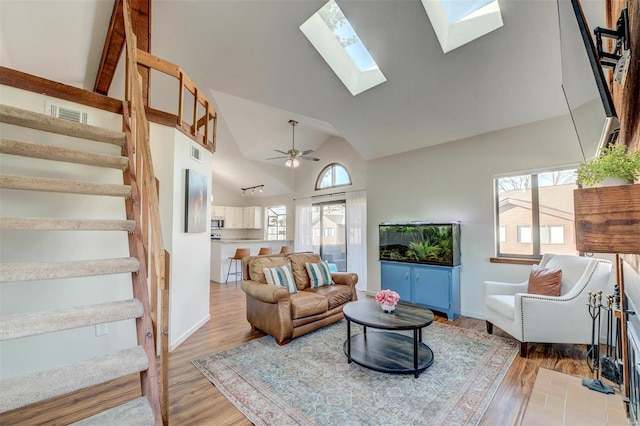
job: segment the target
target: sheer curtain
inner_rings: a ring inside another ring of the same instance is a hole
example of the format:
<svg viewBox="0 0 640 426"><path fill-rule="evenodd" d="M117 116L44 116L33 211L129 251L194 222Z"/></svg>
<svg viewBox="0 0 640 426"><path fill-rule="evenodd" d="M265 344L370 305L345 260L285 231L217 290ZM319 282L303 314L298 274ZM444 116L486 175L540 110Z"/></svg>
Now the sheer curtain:
<svg viewBox="0 0 640 426"><path fill-rule="evenodd" d="M295 205L295 225L294 248L295 252L312 251L312 208L311 199L306 199L296 200Z"/></svg>
<svg viewBox="0 0 640 426"><path fill-rule="evenodd" d="M347 239L347 266L348 272L353 272L358 274L358 283L356 287L360 290L366 290L367 286L367 243L366 239L367 229L367 220L366 191L346 192L346 217Z"/></svg>

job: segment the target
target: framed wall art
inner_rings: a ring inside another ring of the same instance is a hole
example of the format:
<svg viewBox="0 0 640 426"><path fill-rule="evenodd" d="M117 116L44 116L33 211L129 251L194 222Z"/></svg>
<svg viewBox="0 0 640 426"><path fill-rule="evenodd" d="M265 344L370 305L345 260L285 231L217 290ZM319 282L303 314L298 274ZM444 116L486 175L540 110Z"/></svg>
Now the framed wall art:
<svg viewBox="0 0 640 426"><path fill-rule="evenodd" d="M206 214L207 209L205 202L207 196L208 188L207 182L205 176L191 169L186 169L185 206L185 233L200 233L206 231L206 223L207 219Z"/></svg>

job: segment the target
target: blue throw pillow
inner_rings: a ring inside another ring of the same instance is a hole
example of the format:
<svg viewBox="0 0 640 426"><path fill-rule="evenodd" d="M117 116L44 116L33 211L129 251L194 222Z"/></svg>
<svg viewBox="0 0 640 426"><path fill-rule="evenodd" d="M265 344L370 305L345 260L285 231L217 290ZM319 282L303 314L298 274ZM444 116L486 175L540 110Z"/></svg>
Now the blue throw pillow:
<svg viewBox="0 0 640 426"><path fill-rule="evenodd" d="M328 263L325 261L318 263L311 263L307 262L305 263L306 267L310 280L310 288L317 288L321 286L331 285L334 284L331 276L331 272Z"/></svg>
<svg viewBox="0 0 640 426"><path fill-rule="evenodd" d="M269 268L263 268L263 270L267 284L275 285L279 285L285 287L291 293L297 293L297 288L292 274L291 265L287 263L286 265L277 267Z"/></svg>

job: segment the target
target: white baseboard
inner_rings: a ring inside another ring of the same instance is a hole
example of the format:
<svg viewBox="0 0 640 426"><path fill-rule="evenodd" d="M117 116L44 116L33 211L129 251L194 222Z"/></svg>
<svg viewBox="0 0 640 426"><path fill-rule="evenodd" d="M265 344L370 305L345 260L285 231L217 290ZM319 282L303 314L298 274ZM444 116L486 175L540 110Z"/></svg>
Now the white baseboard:
<svg viewBox="0 0 640 426"><path fill-rule="evenodd" d="M461 316L478 319L480 320L484 320L484 315L480 313L467 311L461 311Z"/></svg>
<svg viewBox="0 0 640 426"><path fill-rule="evenodd" d="M203 319L199 321L190 328L184 333L174 342L170 342L169 347L169 352L171 352L175 349L181 344L189 337L200 328L210 320L210 314L207 314Z"/></svg>

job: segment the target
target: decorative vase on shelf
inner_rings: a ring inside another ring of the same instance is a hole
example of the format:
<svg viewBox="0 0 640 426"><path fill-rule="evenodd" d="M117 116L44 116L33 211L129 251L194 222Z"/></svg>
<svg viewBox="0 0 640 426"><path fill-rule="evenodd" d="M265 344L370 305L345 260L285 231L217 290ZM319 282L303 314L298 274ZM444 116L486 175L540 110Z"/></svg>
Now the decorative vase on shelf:
<svg viewBox="0 0 640 426"><path fill-rule="evenodd" d="M383 304L380 305L383 311L389 313L393 312L395 309L395 305Z"/></svg>
<svg viewBox="0 0 640 426"><path fill-rule="evenodd" d="M604 187L615 186L624 185L632 183L632 181L628 179L624 178L616 177L607 177L593 186L594 187Z"/></svg>
<svg viewBox="0 0 640 426"><path fill-rule="evenodd" d="M640 178L640 150L634 149L627 152L627 147L623 144L612 144L602 149L598 156L579 166L576 171L576 182L584 187L617 186L632 183Z"/></svg>

